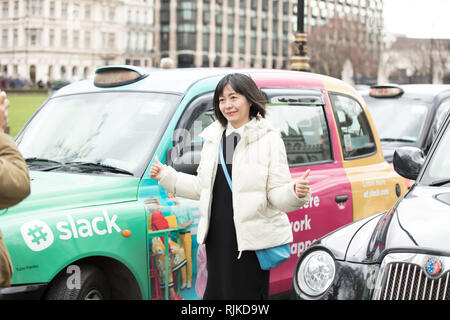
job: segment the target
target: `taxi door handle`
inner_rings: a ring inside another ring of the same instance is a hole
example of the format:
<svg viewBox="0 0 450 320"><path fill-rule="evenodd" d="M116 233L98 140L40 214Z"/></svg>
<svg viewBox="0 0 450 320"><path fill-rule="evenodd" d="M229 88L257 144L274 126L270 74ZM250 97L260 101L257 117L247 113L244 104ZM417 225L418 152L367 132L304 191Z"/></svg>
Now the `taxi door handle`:
<svg viewBox="0 0 450 320"><path fill-rule="evenodd" d="M341 196L336 196L335 199L336 203L342 203L347 201L348 199L348 195L339 195Z"/></svg>

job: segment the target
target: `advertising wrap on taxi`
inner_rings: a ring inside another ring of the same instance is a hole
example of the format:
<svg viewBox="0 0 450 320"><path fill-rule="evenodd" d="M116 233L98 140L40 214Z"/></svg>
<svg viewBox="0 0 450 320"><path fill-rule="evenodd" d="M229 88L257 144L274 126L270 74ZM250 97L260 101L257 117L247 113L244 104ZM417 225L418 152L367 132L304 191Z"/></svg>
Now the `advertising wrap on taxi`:
<svg viewBox="0 0 450 320"><path fill-rule="evenodd" d="M171 167L179 173L196 175L205 142L202 131L217 122L212 104L215 89L221 78L237 70L219 68L148 70L128 65L99 67L92 78L72 83L53 93L33 115L16 137L16 144L28 164L31 181L31 195L19 204L0 212L0 223L4 241L10 253L13 266L12 287L0 289L0 295L5 299L92 300L97 299L200 300L196 291L198 242L197 235L208 229L205 220L199 214L210 214L207 203L181 197L162 188L155 179L150 178L151 166L157 162ZM407 191L405 182L384 159L378 136L364 101L353 88L340 80L316 74L282 70L246 69L240 72L250 75L266 99L266 119L281 138L279 145L285 147L283 184L289 185L289 172L293 181L298 181L309 169L310 200L291 213L265 209L272 205L269 195L262 199L260 211L281 218L272 223L265 233L280 227L275 222L283 220L285 230L292 230L293 240L290 244L290 259L270 271L269 294L270 298L289 298L293 289L293 276L297 262L316 240L349 223L387 210ZM265 305L230 305L214 309L200 308L194 303L177 310L178 315L270 315L273 311ZM264 182L267 177L257 162L267 158L254 153L246 157L246 169ZM203 161L212 173L216 158ZM259 151L270 152L270 144L264 144ZM252 193L252 180L244 186ZM257 237L270 238L265 234Z"/></svg>

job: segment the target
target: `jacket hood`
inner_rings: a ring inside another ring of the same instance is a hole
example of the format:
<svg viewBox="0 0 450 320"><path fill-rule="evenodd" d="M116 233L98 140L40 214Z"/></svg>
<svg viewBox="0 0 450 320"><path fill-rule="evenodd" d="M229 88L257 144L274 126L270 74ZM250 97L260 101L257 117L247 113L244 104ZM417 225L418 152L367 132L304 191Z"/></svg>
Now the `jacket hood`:
<svg viewBox="0 0 450 320"><path fill-rule="evenodd" d="M267 119L263 118L259 115L244 126L242 137L241 137L244 143L247 144L254 142L258 140L266 134L271 131L279 133L279 131L273 127L271 123ZM216 121L203 130L203 132L199 135L206 140L217 141L220 137L225 129L220 123L217 119Z"/></svg>

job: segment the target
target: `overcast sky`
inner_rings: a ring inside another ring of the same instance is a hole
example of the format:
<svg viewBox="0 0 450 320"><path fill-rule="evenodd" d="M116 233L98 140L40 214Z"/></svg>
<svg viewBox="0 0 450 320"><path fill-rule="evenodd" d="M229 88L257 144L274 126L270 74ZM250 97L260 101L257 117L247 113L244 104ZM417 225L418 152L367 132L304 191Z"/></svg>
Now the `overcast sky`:
<svg viewBox="0 0 450 320"><path fill-rule="evenodd" d="M385 27L387 32L401 33L409 37L420 38L445 38L450 39L450 0L384 0L384 11Z"/></svg>

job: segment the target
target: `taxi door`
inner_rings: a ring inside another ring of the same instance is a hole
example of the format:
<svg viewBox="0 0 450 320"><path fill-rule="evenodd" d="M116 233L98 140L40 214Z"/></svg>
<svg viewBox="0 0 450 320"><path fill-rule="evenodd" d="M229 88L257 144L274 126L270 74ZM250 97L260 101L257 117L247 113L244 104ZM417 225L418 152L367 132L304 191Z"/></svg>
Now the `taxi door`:
<svg viewBox="0 0 450 320"><path fill-rule="evenodd" d="M366 110L361 103L351 96L335 93L330 93L329 97L334 110L340 142L344 168L351 184L353 199L353 220L357 220L385 210L393 205L406 190L406 185L404 179L394 172L388 163L384 159L378 137L369 113Z"/></svg>
<svg viewBox="0 0 450 320"><path fill-rule="evenodd" d="M275 269L271 270L269 295L273 295L291 290L294 267L300 255L318 238L352 221L352 194L349 182L342 164L342 159L332 113L330 106L325 100L321 90L295 89L262 89L268 98L267 111L267 118L271 121L272 125L280 130L286 149L288 161L293 179L299 179L307 169L311 170L309 178L311 189L311 200L298 210L287 213L291 223L294 239L291 245L291 255L290 259Z"/></svg>

